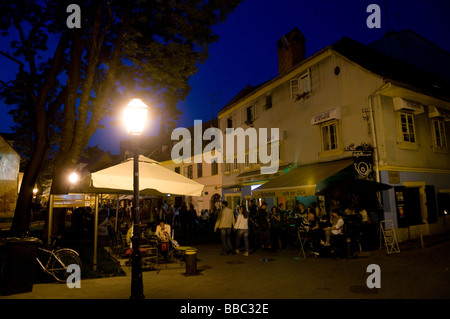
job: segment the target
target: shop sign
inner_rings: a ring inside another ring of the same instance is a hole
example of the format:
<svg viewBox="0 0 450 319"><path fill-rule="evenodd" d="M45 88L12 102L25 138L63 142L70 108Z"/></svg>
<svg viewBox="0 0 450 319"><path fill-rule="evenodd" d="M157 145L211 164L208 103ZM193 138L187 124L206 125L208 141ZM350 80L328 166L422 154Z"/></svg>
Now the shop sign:
<svg viewBox="0 0 450 319"><path fill-rule="evenodd" d="M399 171L388 171L388 179L390 184L399 184L400 182L400 175Z"/></svg>
<svg viewBox="0 0 450 319"><path fill-rule="evenodd" d="M393 97L394 108L396 111L405 110L413 111L415 115L416 114L420 114L424 112L424 108L422 104L415 101L413 101L397 97Z"/></svg>
<svg viewBox="0 0 450 319"><path fill-rule="evenodd" d="M317 124L334 119L340 119L341 117L341 111L340 107L318 114L314 115L311 120L311 124L313 125Z"/></svg>
<svg viewBox="0 0 450 319"><path fill-rule="evenodd" d="M353 154L354 165L355 169L359 175L365 178L369 176L372 171L373 167L373 161L372 152L366 151L354 151Z"/></svg>
<svg viewBox="0 0 450 319"><path fill-rule="evenodd" d="M68 195L54 195L53 198L53 207L56 208L60 208L81 207L87 207L91 206L90 197L89 195L81 194L72 194Z"/></svg>

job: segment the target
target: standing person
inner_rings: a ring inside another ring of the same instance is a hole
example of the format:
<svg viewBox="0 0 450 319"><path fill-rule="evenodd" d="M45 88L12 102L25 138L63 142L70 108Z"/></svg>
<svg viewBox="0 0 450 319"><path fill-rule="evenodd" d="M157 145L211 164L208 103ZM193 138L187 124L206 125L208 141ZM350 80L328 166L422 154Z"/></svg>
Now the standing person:
<svg viewBox="0 0 450 319"><path fill-rule="evenodd" d="M186 238L187 234L188 215L188 211L187 206L185 202L183 202L181 207L179 211L179 221L181 225L182 233L183 237Z"/></svg>
<svg viewBox="0 0 450 319"><path fill-rule="evenodd" d="M263 202L258 212L257 219L259 229L259 233L260 237L261 247L263 250L270 249L272 248L270 238L270 231L269 214L267 210L267 203Z"/></svg>
<svg viewBox="0 0 450 319"><path fill-rule="evenodd" d="M245 207L246 206L241 205L239 209L238 215L234 227L237 231L236 238L236 248L235 252L238 254L240 251L240 246L241 238L243 238L244 242L244 247L245 249L244 256L248 256L249 254L249 242L248 240L249 236L249 232L248 219L249 215Z"/></svg>
<svg viewBox="0 0 450 319"><path fill-rule="evenodd" d="M283 203L279 203L278 206L278 210L280 214L281 225L280 230L280 236L282 245L286 245L286 244L288 241L287 230L289 226L289 213L284 209L284 205Z"/></svg>
<svg viewBox="0 0 450 319"><path fill-rule="evenodd" d="M172 204L169 204L167 209L166 212L166 223L173 227L174 215L174 210Z"/></svg>
<svg viewBox="0 0 450 319"><path fill-rule="evenodd" d="M222 201L222 208L218 215L215 225L214 230L220 229L221 236L221 240L223 248L221 255L228 255L232 251L232 247L230 238L231 230L235 222L235 218L232 210L226 206L228 206L227 201Z"/></svg>
<svg viewBox="0 0 450 319"><path fill-rule="evenodd" d="M257 221L258 209L254 199L251 199L250 203L249 212L249 244L253 251L256 251L257 247Z"/></svg>
<svg viewBox="0 0 450 319"><path fill-rule="evenodd" d="M282 247L281 236L281 225L282 227L281 220L281 216L279 211L275 205L271 209L271 214L270 219L271 223L270 228L271 238L273 238L274 242L278 244L278 248L281 249Z"/></svg>
<svg viewBox="0 0 450 319"><path fill-rule="evenodd" d="M190 208L188 212L188 224L189 234L191 237L193 236L196 229L197 221L197 213L195 209L193 204L190 204Z"/></svg>

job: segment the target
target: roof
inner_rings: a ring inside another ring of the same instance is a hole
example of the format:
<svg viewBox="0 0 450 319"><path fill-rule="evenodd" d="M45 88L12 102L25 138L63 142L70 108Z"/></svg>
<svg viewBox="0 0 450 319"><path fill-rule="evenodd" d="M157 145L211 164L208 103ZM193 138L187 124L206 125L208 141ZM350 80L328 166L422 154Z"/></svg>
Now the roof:
<svg viewBox="0 0 450 319"><path fill-rule="evenodd" d="M343 38L331 46L333 50L375 74L381 76L387 80L391 80L406 84L423 92L445 100L450 100L450 83L434 73L421 69L406 62L400 59L386 55L366 45L360 43L347 37Z"/></svg>
<svg viewBox="0 0 450 319"><path fill-rule="evenodd" d="M293 69L300 68L308 61L324 52L329 48L371 72L397 84L402 83L422 93L431 95L444 100L450 100L450 83L446 80L433 72L427 71L412 65L398 58L392 57L382 53L371 47L358 42L347 37L344 37L335 43L322 49L295 66ZM275 77L255 86L247 85L220 110L219 114L231 108L233 105L254 93L267 84L285 75L283 74Z"/></svg>
<svg viewBox="0 0 450 319"><path fill-rule="evenodd" d="M260 88L265 84L270 81L271 80L269 80L255 86L250 86L252 85L248 84L235 96L218 112L221 113L229 108L235 104L235 103L256 91Z"/></svg>

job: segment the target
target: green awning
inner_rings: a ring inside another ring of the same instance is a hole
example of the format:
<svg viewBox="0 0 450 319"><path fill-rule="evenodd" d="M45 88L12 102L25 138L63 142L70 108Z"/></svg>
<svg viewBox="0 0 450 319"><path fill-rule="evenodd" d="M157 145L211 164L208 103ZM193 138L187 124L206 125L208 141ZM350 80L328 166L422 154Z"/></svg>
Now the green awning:
<svg viewBox="0 0 450 319"><path fill-rule="evenodd" d="M269 181L252 192L253 196L261 198L264 197L286 197L307 196L316 195L316 185L321 182L353 164L353 158L347 158L349 159L306 165L294 168L283 174Z"/></svg>

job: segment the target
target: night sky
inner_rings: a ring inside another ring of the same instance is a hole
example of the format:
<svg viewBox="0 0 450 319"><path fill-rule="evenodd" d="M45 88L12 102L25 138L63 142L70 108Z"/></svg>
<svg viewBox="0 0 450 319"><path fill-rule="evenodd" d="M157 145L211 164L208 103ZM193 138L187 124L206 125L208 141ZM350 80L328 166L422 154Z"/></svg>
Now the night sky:
<svg viewBox="0 0 450 319"><path fill-rule="evenodd" d="M295 0L244 0L224 23L213 28L221 39L210 47L210 56L206 63L199 66L199 71L191 78L189 83L192 89L186 100L177 105L182 114L177 126L188 127L194 125L194 119L209 120L244 87L248 84L257 85L278 75L277 54L276 42L285 34L296 26L306 37L306 53L307 57L346 36L364 44L368 44L383 37L388 30L399 30L410 29L446 50L450 53L450 0L317 0L313 1ZM127 138L125 130L121 126L109 127L111 119L107 118L102 122L108 126L105 130L98 130L90 141L91 146L98 144L103 150L109 150L115 154L119 154L119 140ZM371 14L366 12L367 6L372 3L380 5L382 13L381 29L371 29L366 26L366 19ZM7 113L8 107L0 103L0 132L10 132L11 121ZM148 134L156 135L159 127L158 118L149 123L154 130L149 129ZM12 76L5 67L0 74L1 80L8 80ZM0 64L11 63L0 56Z"/></svg>

